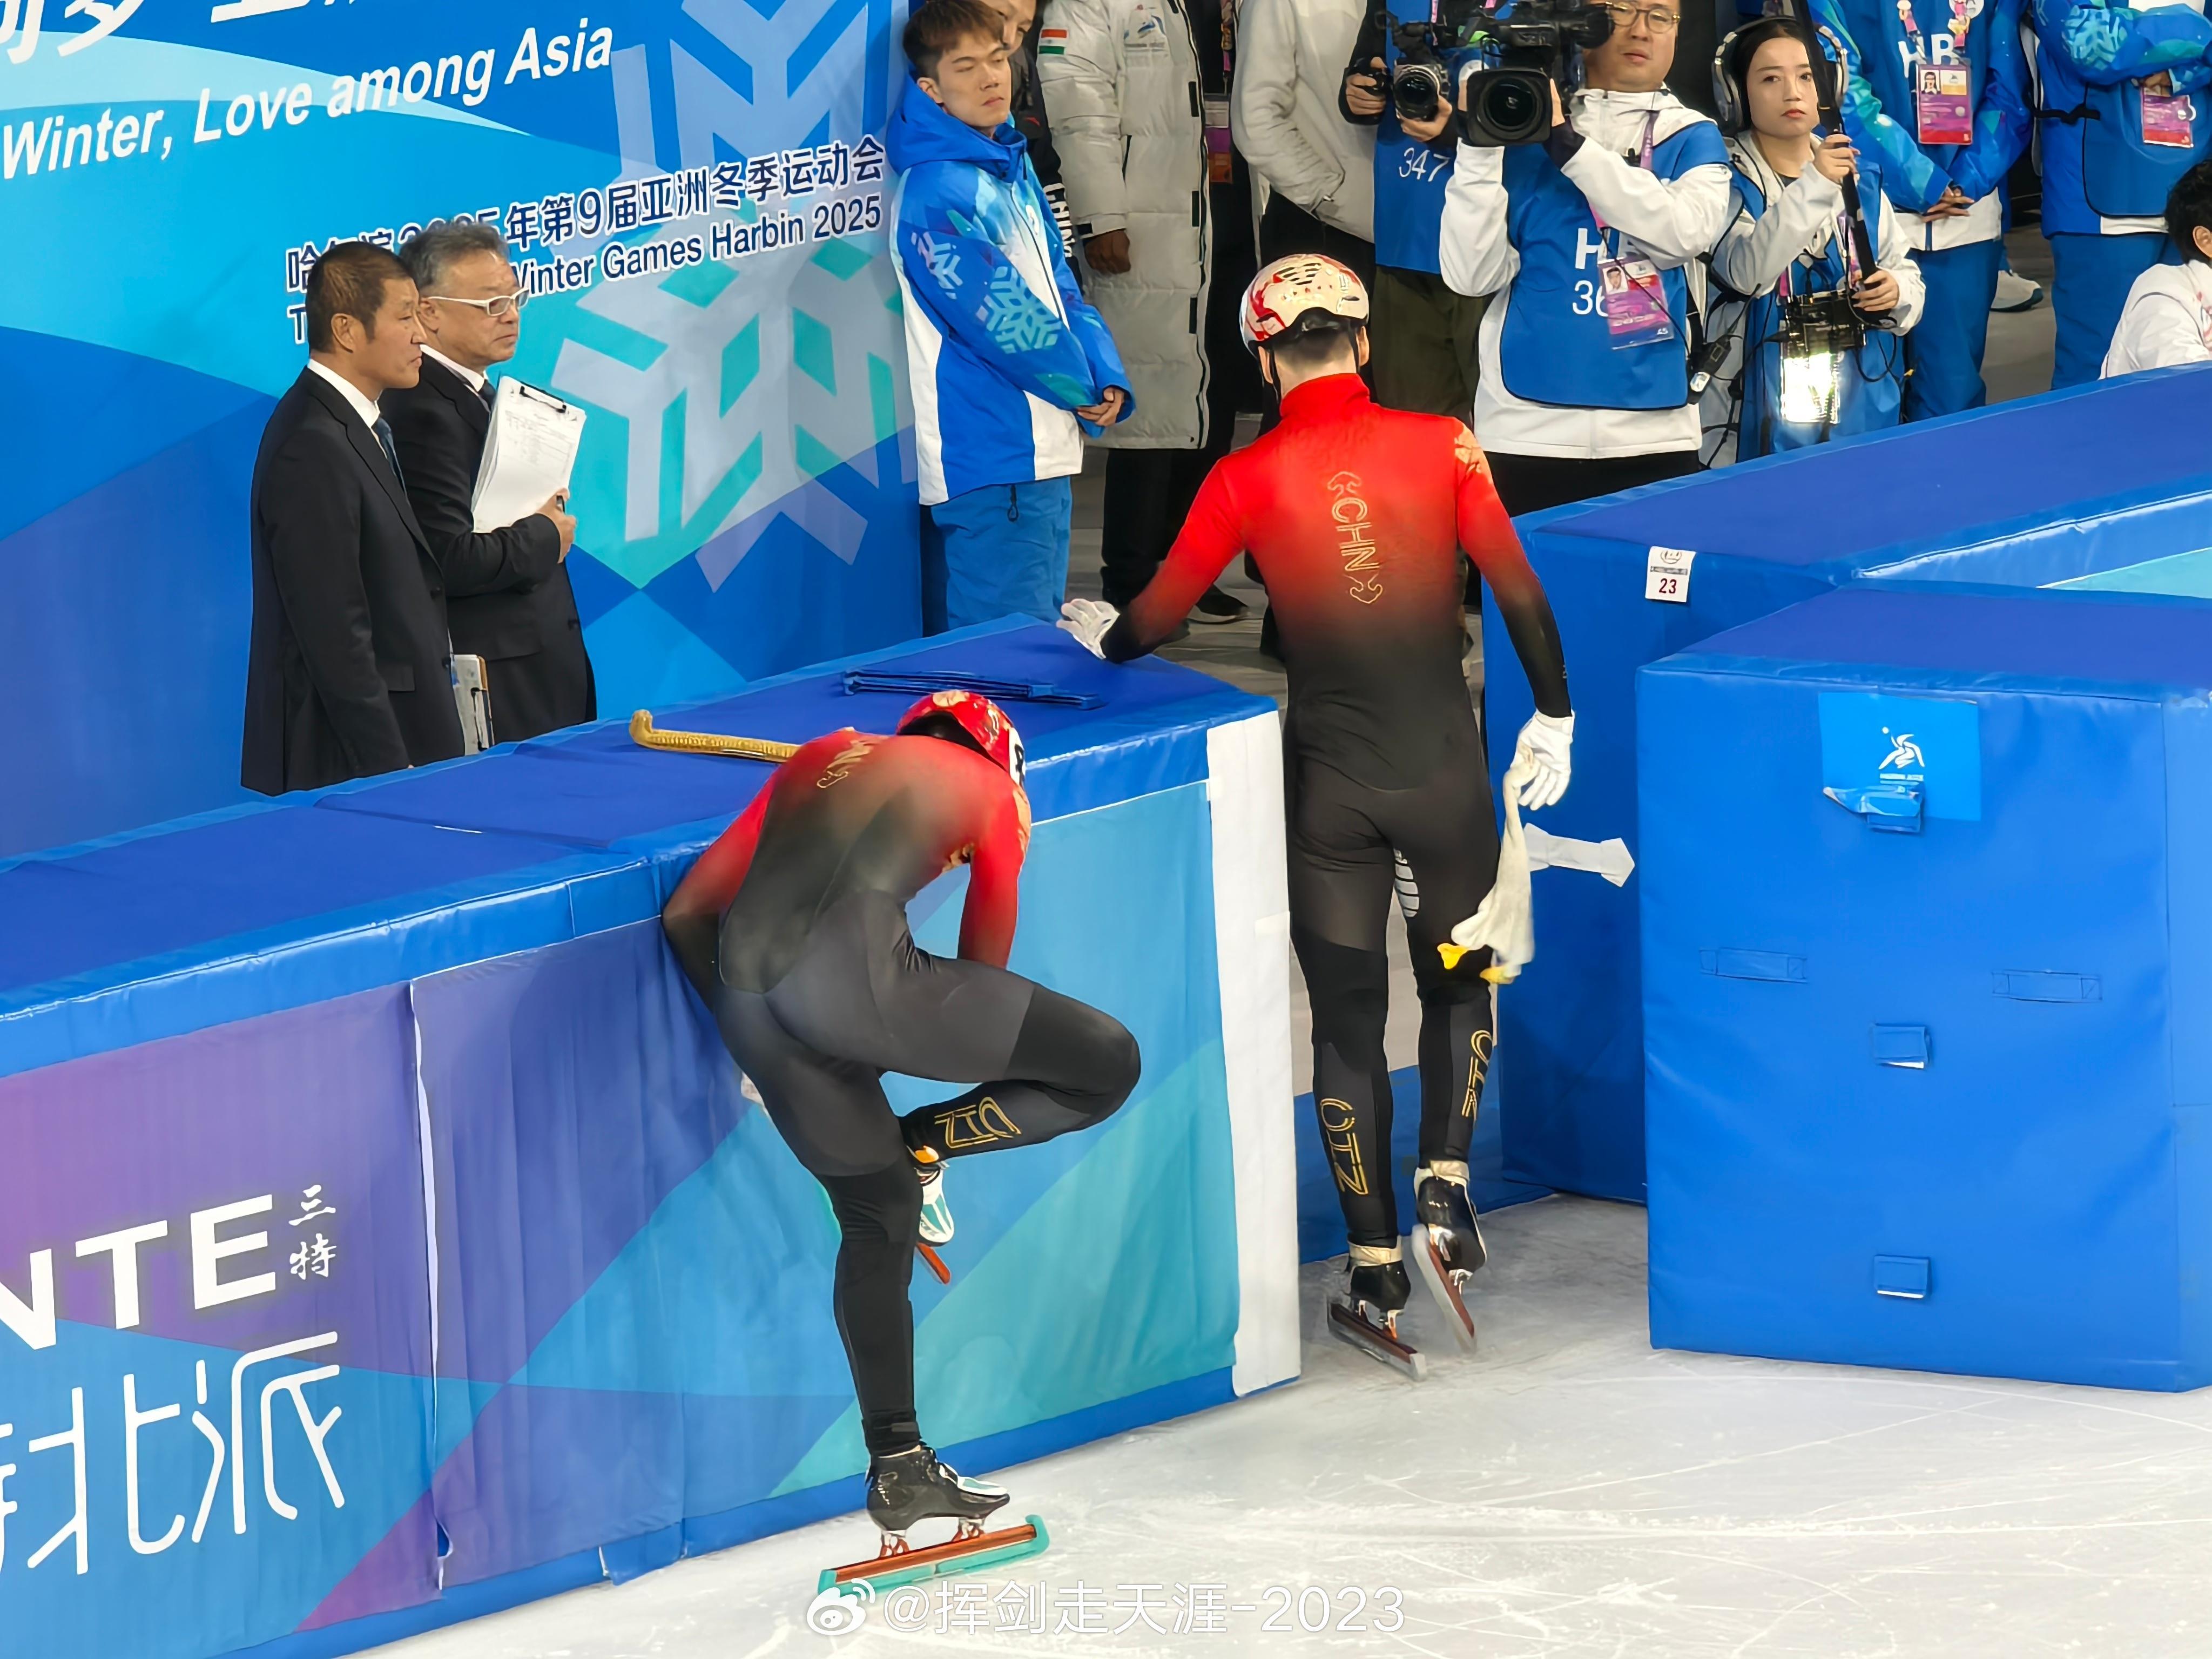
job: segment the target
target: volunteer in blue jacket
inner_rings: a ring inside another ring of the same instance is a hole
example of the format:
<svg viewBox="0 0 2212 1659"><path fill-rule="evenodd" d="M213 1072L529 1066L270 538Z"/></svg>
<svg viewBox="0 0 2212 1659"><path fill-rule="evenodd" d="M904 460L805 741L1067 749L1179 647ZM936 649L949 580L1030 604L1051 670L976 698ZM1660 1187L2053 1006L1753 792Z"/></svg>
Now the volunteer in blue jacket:
<svg viewBox="0 0 2212 1659"><path fill-rule="evenodd" d="M1579 56L1582 83L1563 107L1554 90L1553 125L1545 142L1502 149L1461 143L1440 222L1439 261L1445 281L1459 294L1492 296L1482 323L1475 429L1507 509L1517 514L1692 472L1698 465L1700 416L1688 389L1689 286L1685 269L1710 252L1731 218L1731 174L1719 129L1664 88L1680 15L1674 0L1613 0L1611 36Z"/></svg>
<svg viewBox="0 0 2212 1659"><path fill-rule="evenodd" d="M1485 301L1452 291L1440 275L1438 239L1444 195L1453 168L1456 143L1445 136L1452 118L1449 89L1431 120L1406 120L1396 110L1389 85L1400 56L1386 21L1426 22L1431 15L1431 0L1390 0L1388 12L1378 7L1364 25L1345 76L1340 106L1348 121L1376 127L1374 163L1375 279L1370 287L1370 374L1376 402L1386 407L1471 420L1479 362L1478 336Z"/></svg>
<svg viewBox="0 0 2212 1659"><path fill-rule="evenodd" d="M1715 303L1716 331L1723 312L1740 313L1741 369L1735 380L1736 459L1746 459L1897 424L1900 410L1902 342L1918 319L1923 289L1871 158L1860 155L1847 132L1817 135L1819 95L1799 26L1778 16L1748 25L1728 36L1714 58L1714 90L1735 169L1739 212L1711 256L1712 274L1741 304ZM1791 302L1844 293L1867 325L1856 351L1785 350L1785 317ZM1854 178L1875 252L1875 269L1859 269L1841 185ZM1834 42L1823 41L1832 63L1843 55Z"/></svg>
<svg viewBox="0 0 2212 1659"><path fill-rule="evenodd" d="M2201 0L2150 0L2133 7L2095 0L2034 0L2033 18L2042 97L2039 117L2043 174L2042 223L2055 259L2053 300L2057 335L2053 386L2062 387L2095 380L2134 279L2169 253L2163 216L2168 194L2183 174L2212 149L2212 106L2203 95L2212 72L2206 60L2212 37Z"/></svg>
<svg viewBox="0 0 2212 1659"><path fill-rule="evenodd" d="M921 503L923 622L930 633L1018 614L1056 621L1066 584L1073 476L1083 469L1083 432L1109 427L1129 410L1128 380L1105 325L1081 296L1023 139L1007 120L1012 82L1000 15L978 0L931 0L913 13L902 40L914 72L887 132L888 159L901 174L890 207L912 387Z"/></svg>
<svg viewBox="0 0 2212 1659"><path fill-rule="evenodd" d="M2002 228L1998 186L2028 142L2029 116L2027 65L2019 37L2023 0L1811 0L1814 16L1844 40L1852 61L1843 112L1878 170L1924 281L1924 312L1905 343L1905 420L1928 418L1980 406L1987 400L1982 374L1989 312L1996 291Z"/></svg>

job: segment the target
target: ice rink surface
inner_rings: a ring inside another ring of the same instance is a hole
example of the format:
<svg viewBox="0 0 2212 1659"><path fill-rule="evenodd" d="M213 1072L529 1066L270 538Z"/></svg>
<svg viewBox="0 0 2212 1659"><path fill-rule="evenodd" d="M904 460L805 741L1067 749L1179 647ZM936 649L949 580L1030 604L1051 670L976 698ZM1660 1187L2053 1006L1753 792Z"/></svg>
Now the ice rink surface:
<svg viewBox="0 0 2212 1659"><path fill-rule="evenodd" d="M1309 1267L1304 1378L1276 1392L1002 1472L1015 1513L1041 1514L1054 1538L1046 1556L871 1609L866 1627L833 1638L809 1630L805 1614L817 1571L874 1550L873 1528L856 1515L380 1650L405 1659L751 1659L755 1656L1137 1652L1481 1656L2174 1656L2212 1653L2212 1394L2166 1396L1664 1352L1647 1346L1641 1209L1559 1197L1498 1213L1488 1229L1493 1260L1479 1282L1483 1348L1468 1358L1433 1348L1431 1379L1416 1386L1320 1333L1320 1296L1339 1267ZM1419 1291L1406 1326L1416 1342L1443 1338Z"/></svg>

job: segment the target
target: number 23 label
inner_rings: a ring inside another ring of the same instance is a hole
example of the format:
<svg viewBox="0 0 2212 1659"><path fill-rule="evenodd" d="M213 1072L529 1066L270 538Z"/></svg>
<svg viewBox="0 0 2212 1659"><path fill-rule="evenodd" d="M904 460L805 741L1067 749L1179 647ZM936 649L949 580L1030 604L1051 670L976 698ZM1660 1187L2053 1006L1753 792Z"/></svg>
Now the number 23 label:
<svg viewBox="0 0 2212 1659"><path fill-rule="evenodd" d="M1692 567L1696 555L1693 550L1654 546L1650 549L1644 597L1648 600L1680 604L1687 604Z"/></svg>

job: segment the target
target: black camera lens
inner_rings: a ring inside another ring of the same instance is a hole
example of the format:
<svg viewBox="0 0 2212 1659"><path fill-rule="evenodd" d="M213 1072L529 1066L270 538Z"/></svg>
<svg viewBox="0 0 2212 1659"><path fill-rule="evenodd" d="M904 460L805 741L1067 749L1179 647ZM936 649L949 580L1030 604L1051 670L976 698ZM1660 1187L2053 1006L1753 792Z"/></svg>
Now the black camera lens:
<svg viewBox="0 0 2212 1659"><path fill-rule="evenodd" d="M1499 131L1516 132L1528 127L1538 117L1538 106L1534 89L1526 79L1501 77L1490 82L1484 88L1478 116L1485 125Z"/></svg>

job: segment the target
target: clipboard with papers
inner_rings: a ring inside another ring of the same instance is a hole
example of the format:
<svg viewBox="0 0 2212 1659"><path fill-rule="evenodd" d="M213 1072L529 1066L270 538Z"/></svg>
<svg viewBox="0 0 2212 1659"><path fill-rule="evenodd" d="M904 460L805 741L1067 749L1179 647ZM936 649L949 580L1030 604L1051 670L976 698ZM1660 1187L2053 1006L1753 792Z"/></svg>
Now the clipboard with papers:
<svg viewBox="0 0 2212 1659"><path fill-rule="evenodd" d="M504 528L538 511L551 496L568 491L584 426L585 412L580 408L511 377L497 382L489 429L471 501L474 530L478 533Z"/></svg>

